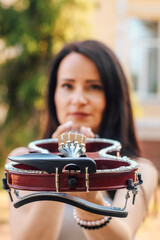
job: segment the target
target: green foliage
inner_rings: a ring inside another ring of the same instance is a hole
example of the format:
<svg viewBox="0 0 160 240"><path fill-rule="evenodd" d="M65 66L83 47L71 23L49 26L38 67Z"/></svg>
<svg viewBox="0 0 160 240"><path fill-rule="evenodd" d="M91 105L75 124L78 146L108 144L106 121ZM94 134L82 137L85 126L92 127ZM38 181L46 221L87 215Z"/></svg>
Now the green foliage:
<svg viewBox="0 0 160 240"><path fill-rule="evenodd" d="M92 5L92 1L78 0L20 0L16 0L9 6L5 5L5 1L0 1L0 42L3 46L2 53L8 51L2 61L0 57L0 105L0 130L1 134L0 147L0 166L2 166L9 151L17 146L27 145L29 141L34 140L39 137L41 129L40 122L45 105L44 101L46 92L48 69L52 58L63 44L72 40L88 38L87 32L88 32L85 16Z"/></svg>

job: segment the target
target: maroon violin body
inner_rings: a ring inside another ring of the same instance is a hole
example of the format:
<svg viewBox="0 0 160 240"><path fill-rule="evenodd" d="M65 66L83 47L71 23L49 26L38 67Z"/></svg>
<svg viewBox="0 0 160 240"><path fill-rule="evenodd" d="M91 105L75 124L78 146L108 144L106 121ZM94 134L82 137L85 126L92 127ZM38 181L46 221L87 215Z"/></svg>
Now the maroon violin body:
<svg viewBox="0 0 160 240"><path fill-rule="evenodd" d="M137 172L138 168L138 164L134 161L126 157L121 157L120 154L121 145L119 142L107 139L86 139L83 135L69 133L71 134L62 134L58 139L47 139L31 142L28 147L29 149L29 154L8 157L12 161L5 165L6 176L3 180L3 187L9 194L12 202L13 201L11 191L13 188L15 194L18 198L18 201L14 203L14 207L16 208L35 201L42 201L46 200L63 202L93 213L107 216L122 217L126 217L128 213L125 209L130 190L133 194L133 205L137 191L138 185L142 184L141 176ZM125 198L126 202L124 208L108 207L97 205L67 194L67 192L81 192L109 190L114 190L121 189L125 187L128 191ZM19 194L19 190L23 190L34 191L34 193L21 197Z"/></svg>
<svg viewBox="0 0 160 240"><path fill-rule="evenodd" d="M131 160L125 157L124 158L117 156L119 153L121 145L115 141L103 139L89 139L86 143L86 148L85 157L94 160L96 164L96 172L87 173L83 173L80 171L76 171L76 177L74 170L69 171L64 168L64 169L61 173L57 172L58 177L57 178L56 173L47 174L49 173L37 168L20 163L13 164L7 165L5 169L7 173L8 184L11 188L24 190L39 191L56 191L61 192L82 191L86 191L87 186L86 181L86 174L90 175L89 176L89 191L106 190L112 190L124 188L128 188L128 179L130 179L135 186L138 182L137 172L138 164ZM58 150L58 144L56 140L52 139L42 140L33 142L29 144L29 148L31 152L37 152L46 153L46 159L47 157L47 152L55 155L59 155L60 153ZM69 179L76 178L76 183L74 187L69 184ZM58 187L56 183L58 178ZM15 160L12 158L13 162Z"/></svg>

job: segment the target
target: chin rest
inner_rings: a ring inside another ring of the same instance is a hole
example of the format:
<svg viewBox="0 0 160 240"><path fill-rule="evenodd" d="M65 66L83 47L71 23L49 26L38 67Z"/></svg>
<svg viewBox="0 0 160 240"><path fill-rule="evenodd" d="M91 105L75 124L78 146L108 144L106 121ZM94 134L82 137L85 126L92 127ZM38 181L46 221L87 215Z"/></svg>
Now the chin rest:
<svg viewBox="0 0 160 240"><path fill-rule="evenodd" d="M52 173L56 173L56 168L58 168L59 173L63 173L62 172L65 167L66 166L70 164L71 166L71 164L78 167L77 168L76 170L80 170L83 173L85 173L85 168L88 167L88 172L96 172L96 164L94 160L90 158L84 157L71 157L59 157L61 156L55 154L35 153L29 153L31 154L20 155L18 156L8 157L8 159L14 162L25 165L34 167L42 171L45 171L50 174Z"/></svg>

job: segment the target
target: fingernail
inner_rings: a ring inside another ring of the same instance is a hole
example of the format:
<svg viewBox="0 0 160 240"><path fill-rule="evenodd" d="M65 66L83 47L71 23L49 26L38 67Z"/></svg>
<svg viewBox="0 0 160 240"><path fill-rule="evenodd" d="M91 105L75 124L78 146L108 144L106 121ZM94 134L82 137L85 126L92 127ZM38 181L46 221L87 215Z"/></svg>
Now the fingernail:
<svg viewBox="0 0 160 240"><path fill-rule="evenodd" d="M90 127L87 129L90 134L92 131Z"/></svg>
<svg viewBox="0 0 160 240"><path fill-rule="evenodd" d="M65 127L68 128L74 123L71 121L69 121L65 123Z"/></svg>

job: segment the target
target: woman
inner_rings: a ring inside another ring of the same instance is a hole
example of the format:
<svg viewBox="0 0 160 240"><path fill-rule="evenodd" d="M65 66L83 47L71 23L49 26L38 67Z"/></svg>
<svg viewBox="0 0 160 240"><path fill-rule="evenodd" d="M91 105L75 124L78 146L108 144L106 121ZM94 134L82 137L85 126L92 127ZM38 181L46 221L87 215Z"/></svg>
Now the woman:
<svg viewBox="0 0 160 240"><path fill-rule="evenodd" d="M48 89L48 120L44 135L45 139L51 137L55 138L64 132L77 129L88 137L93 137L97 133L100 137L118 140L122 143L122 149L121 154L131 157L139 162L139 170L142 174L144 182L143 187L140 188L139 193L134 206L129 202L127 209L129 213L128 217L124 219L114 218L105 226L96 230L83 229L85 235L87 239L132 239L143 220L146 214L148 204L157 184L157 172L153 165L148 161L141 158L138 143L136 138L128 88L126 79L122 69L116 57L110 49L100 42L94 41L84 41L82 42L72 43L64 47L54 59ZM48 239L59 239L60 232L63 232L63 226L61 230L63 214L64 204L55 202L37 202L28 205L17 210L11 208L10 215L11 231L13 239L33 239ZM104 205L106 204L103 196L101 192L91 192L87 193L75 193L75 195L97 204ZM99 220L102 222L103 217L76 208L76 216L83 221L94 221ZM118 206L123 206L124 200L125 190L118 190L113 197L113 205ZM11 155L26 153L28 150L24 148L20 148L13 151ZM68 229L68 234L72 239L72 229ZM149 175L152 183L148 178ZM79 226L79 231L82 230Z"/></svg>

